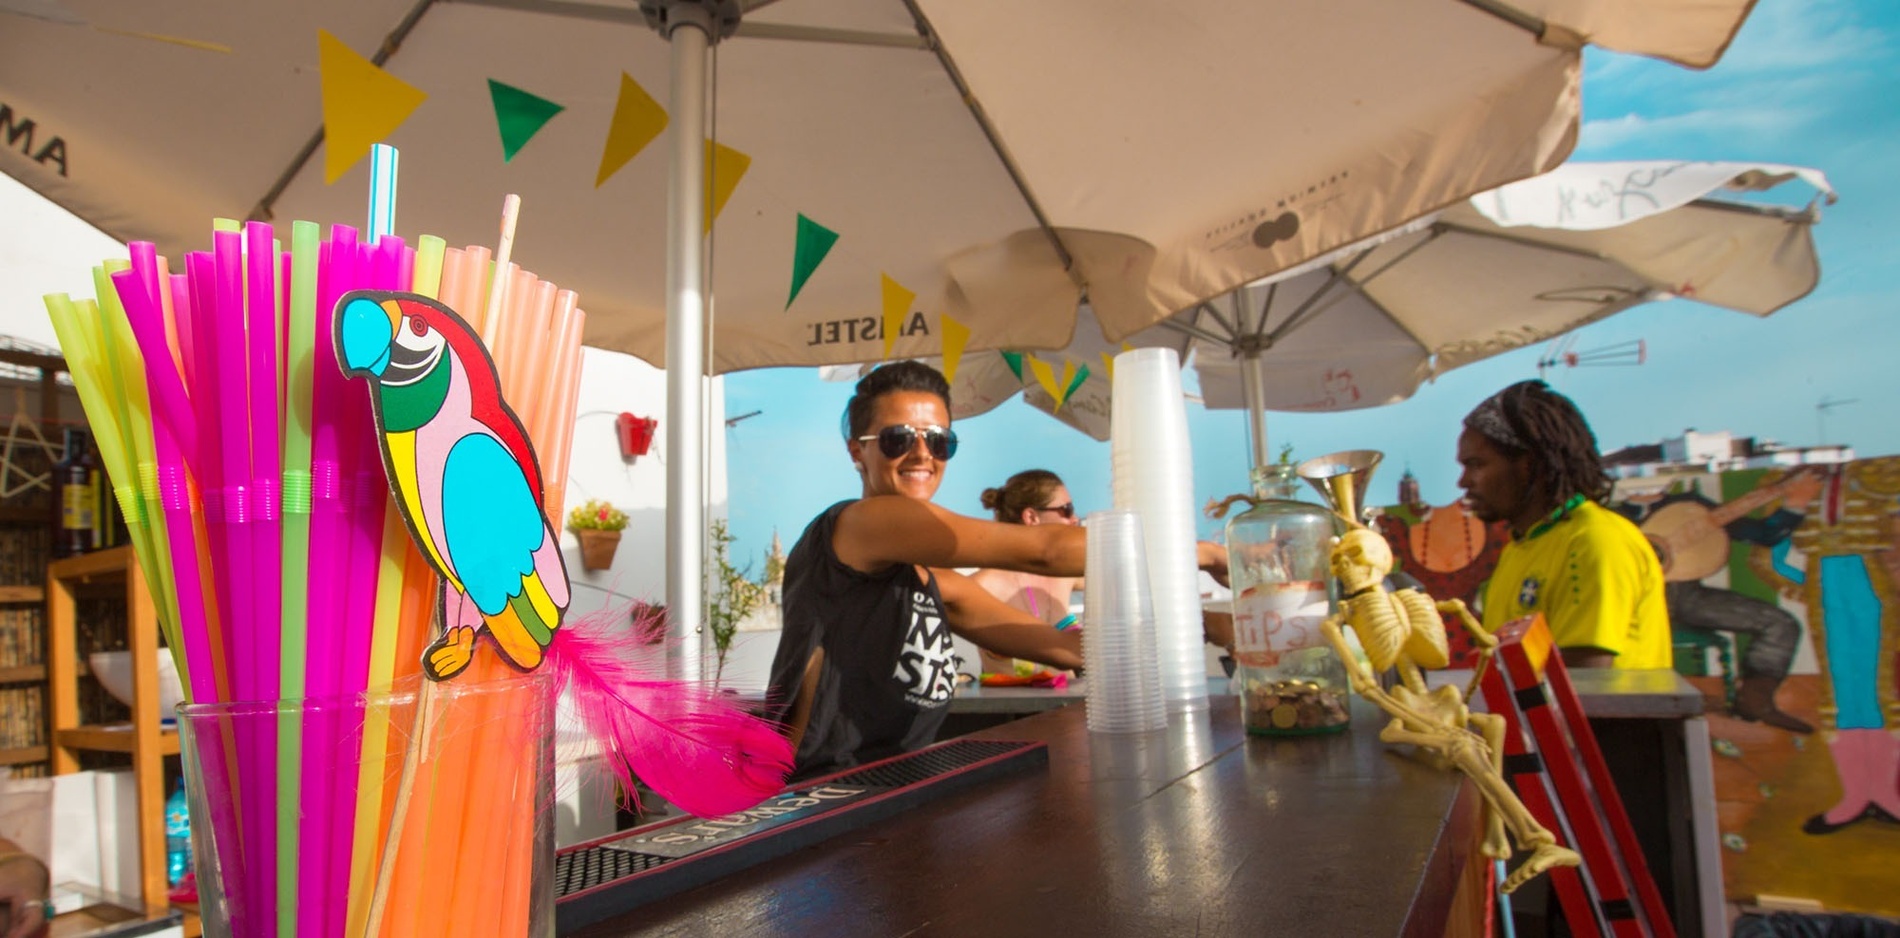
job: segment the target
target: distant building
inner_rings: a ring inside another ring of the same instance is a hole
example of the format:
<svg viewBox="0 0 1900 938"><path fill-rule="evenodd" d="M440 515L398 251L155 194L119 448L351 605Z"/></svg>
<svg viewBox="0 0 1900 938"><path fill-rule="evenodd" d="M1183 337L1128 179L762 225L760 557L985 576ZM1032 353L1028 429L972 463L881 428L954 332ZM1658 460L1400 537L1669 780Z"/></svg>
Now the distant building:
<svg viewBox="0 0 1900 938"><path fill-rule="evenodd" d="M1736 470L1847 462L1855 458L1853 447L1842 445L1791 447L1753 437L1736 437L1728 431L1701 432L1689 428L1680 436L1663 439L1660 443L1633 445L1603 455L1603 464L1610 475L1616 479L1688 473L1715 473Z"/></svg>
<svg viewBox="0 0 1900 938"><path fill-rule="evenodd" d="M1421 485L1408 466L1405 470L1398 483L1398 504L1409 506L1424 505L1421 493Z"/></svg>

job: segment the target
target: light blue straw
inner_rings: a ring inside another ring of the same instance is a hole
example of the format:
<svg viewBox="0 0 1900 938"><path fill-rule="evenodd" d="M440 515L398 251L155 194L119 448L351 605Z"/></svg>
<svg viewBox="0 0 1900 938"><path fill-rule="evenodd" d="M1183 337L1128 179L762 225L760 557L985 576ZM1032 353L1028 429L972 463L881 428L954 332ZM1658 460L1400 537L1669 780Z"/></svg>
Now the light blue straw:
<svg viewBox="0 0 1900 938"><path fill-rule="evenodd" d="M367 240L372 246L383 236L393 234L397 192L398 161L399 157L397 149L386 144L375 144L371 151L371 183L369 193Z"/></svg>

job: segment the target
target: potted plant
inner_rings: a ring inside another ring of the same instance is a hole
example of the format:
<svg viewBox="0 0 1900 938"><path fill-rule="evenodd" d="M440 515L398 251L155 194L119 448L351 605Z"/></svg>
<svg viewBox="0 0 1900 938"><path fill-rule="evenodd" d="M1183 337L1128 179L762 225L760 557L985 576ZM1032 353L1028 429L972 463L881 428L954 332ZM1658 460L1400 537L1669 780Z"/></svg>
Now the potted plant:
<svg viewBox="0 0 1900 938"><path fill-rule="evenodd" d="M748 578L745 571L735 567L729 558L729 546L733 539L724 519L714 519L711 524L709 541L712 562L706 570L707 625L714 643L717 657L714 684L718 685L739 624L761 606L767 596L765 586Z"/></svg>
<svg viewBox="0 0 1900 938"><path fill-rule="evenodd" d="M627 515L607 502L591 499L569 511L566 526L575 533L581 544L582 567L590 572L610 569L623 530L629 521Z"/></svg>

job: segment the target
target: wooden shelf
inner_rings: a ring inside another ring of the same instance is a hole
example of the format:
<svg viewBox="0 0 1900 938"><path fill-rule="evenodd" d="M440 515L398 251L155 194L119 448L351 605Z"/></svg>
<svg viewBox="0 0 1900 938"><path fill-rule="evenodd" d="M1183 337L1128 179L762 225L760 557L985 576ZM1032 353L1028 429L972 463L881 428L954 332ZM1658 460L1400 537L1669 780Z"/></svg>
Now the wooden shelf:
<svg viewBox="0 0 1900 938"><path fill-rule="evenodd" d="M30 585L5 585L0 587L0 603L40 603L44 601L45 595L43 587Z"/></svg>
<svg viewBox="0 0 1900 938"><path fill-rule="evenodd" d="M50 761L55 775L80 770L79 753L91 750L130 754L137 788L140 874L140 891L147 914L161 913L168 908L163 825L164 802L163 757L179 753L178 732L162 728L157 685L158 628L156 611L129 545L57 560L48 565L46 591L48 634L49 709L53 734ZM132 659L133 689L132 721L108 726L79 725L77 680L84 667L76 646L76 601L80 586L88 584L116 584L125 590L127 606L127 638Z"/></svg>
<svg viewBox="0 0 1900 938"><path fill-rule="evenodd" d="M63 580L84 583L96 578L110 577L121 580L134 563L130 544L118 547L81 554L54 561L48 565L48 580Z"/></svg>
<svg viewBox="0 0 1900 938"><path fill-rule="evenodd" d="M47 761L50 751L48 746L36 746L22 748L0 749L0 765L13 765Z"/></svg>
<svg viewBox="0 0 1900 938"><path fill-rule="evenodd" d="M47 675L47 668L43 665L21 665L17 666L0 667L0 685L29 682L36 682L45 680Z"/></svg>
<svg viewBox="0 0 1900 938"><path fill-rule="evenodd" d="M78 726L57 730L54 737L58 745L65 748L84 751L132 753L137 751L137 730L133 723L122 723ZM175 755L179 753L179 742L176 730L162 730L159 735L158 750L160 755Z"/></svg>
<svg viewBox="0 0 1900 938"><path fill-rule="evenodd" d="M56 515L50 507L25 508L11 505L0 505L0 524L7 524L50 527L55 523Z"/></svg>

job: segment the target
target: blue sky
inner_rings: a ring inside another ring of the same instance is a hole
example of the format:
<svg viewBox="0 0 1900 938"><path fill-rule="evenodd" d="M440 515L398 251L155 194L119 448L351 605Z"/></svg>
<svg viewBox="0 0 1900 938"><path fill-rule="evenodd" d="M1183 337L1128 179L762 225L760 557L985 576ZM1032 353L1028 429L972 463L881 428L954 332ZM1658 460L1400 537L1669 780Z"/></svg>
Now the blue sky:
<svg viewBox="0 0 1900 938"><path fill-rule="evenodd" d="M1661 439L1693 426L1805 445L1817 442L1816 404L1824 398L1858 400L1827 414L1826 442L1851 444L1863 456L1900 453L1900 423L1887 410L1900 396L1900 283L1900 240L1890 230L1900 204L1900 3L1841 0L1761 0L1722 62L1705 72L1591 49L1586 58L1583 132L1573 160L1682 159L1787 163L1823 169L1841 196L1816 229L1823 279L1815 293L1764 321L1682 300L1643 306L1581 331L1575 346L1582 351L1640 338L1647 343L1648 362L1638 367L1556 369L1546 377L1584 409L1604 450ZM823 506L859 493L836 427L851 387L821 382L814 369L771 369L727 377L728 414L763 413L728 430L730 506L736 558L757 563L775 528L789 545ZM1434 504L1457 497L1453 449L1460 419L1476 402L1510 382L1535 376L1542 348L1529 348L1455 371L1398 405L1337 415L1269 414L1269 439L1307 456L1348 448L1382 449L1387 462L1373 482L1371 502L1390 503L1402 468L1409 466ZM1080 511L1109 507L1109 449L1017 401L957 425L962 445L936 501L953 510L980 515L978 493L1020 469L1043 466L1067 478ZM1197 502L1246 489L1247 451L1244 418L1238 411L1205 411L1189 403ZM1772 196L1783 204L1808 197L1792 182Z"/></svg>

